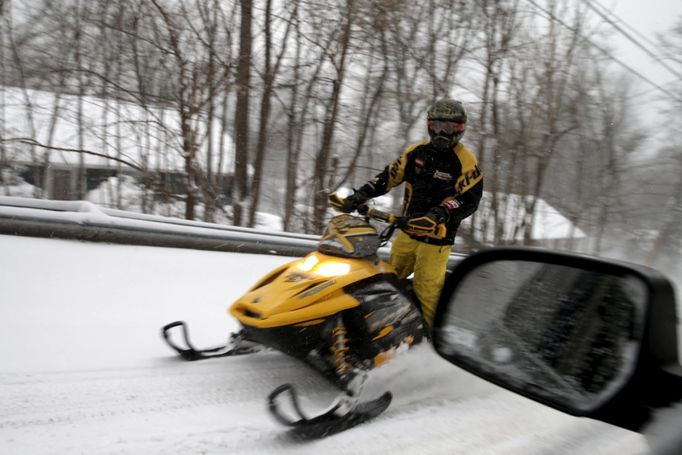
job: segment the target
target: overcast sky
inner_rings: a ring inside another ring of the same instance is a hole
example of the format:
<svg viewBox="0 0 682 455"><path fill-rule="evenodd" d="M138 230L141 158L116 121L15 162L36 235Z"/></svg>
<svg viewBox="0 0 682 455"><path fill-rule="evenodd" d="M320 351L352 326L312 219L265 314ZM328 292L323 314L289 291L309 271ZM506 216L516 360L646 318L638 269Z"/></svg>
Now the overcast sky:
<svg viewBox="0 0 682 455"><path fill-rule="evenodd" d="M657 41L656 34L663 34L670 30L682 16L682 0L599 0L601 4L609 8L612 14L652 41ZM675 76L651 58L620 34L615 34L613 43L618 45L618 50L623 56L625 61L636 69L640 71L655 82L661 85L673 81ZM656 53L657 49L653 48L645 41L633 34L633 36L639 40L648 48ZM682 68L678 68L678 72L682 72Z"/></svg>
<svg viewBox="0 0 682 455"><path fill-rule="evenodd" d="M658 49L644 39L657 43L657 34L664 34L670 31L677 21L682 20L682 0L595 0L600 4L606 7L618 24L646 47L657 55ZM607 44L614 49L614 54L629 66L663 88L670 89L672 82L679 78L615 30L613 35ZM636 82L634 94L643 94L635 98L646 113L652 114L641 120L648 124L657 121L658 111L662 108L666 95L655 89L649 84L633 76ZM678 73L682 73L682 67L668 62ZM637 30L644 38L632 32L629 26ZM604 22L605 29L613 28ZM653 134L661 130L651 129Z"/></svg>

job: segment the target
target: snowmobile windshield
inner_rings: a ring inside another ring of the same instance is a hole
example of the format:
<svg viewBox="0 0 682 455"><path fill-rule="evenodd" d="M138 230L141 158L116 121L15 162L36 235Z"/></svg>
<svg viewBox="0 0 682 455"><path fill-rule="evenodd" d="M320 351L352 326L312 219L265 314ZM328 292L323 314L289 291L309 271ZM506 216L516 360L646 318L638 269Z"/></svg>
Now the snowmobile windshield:
<svg viewBox="0 0 682 455"><path fill-rule="evenodd" d="M361 218L346 214L334 217L330 220L318 245L318 249L321 253L344 257L359 258L375 255L380 245L380 239L376 229Z"/></svg>

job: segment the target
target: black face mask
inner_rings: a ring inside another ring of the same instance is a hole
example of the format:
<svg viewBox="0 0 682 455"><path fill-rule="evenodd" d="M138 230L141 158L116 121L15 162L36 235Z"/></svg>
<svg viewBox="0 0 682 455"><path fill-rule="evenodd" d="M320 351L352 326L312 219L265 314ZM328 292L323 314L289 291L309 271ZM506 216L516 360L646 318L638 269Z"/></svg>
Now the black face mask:
<svg viewBox="0 0 682 455"><path fill-rule="evenodd" d="M427 120L427 125L429 134L433 148L438 151L445 151L450 149L457 144L464 134L466 126L466 118L445 120L433 119Z"/></svg>
<svg viewBox="0 0 682 455"><path fill-rule="evenodd" d="M439 134L432 136L431 141L432 146L438 151L442 151L447 150L450 146L452 138L444 135Z"/></svg>

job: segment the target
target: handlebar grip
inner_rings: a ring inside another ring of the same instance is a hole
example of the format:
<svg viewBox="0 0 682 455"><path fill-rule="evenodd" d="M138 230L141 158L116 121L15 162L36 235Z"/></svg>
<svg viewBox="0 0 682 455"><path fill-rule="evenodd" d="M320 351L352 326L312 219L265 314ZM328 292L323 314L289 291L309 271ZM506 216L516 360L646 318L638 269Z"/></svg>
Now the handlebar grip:
<svg viewBox="0 0 682 455"><path fill-rule="evenodd" d="M389 223L394 223L396 220L396 216L392 214L384 212L380 210L372 208L368 208L367 213L366 211L366 216L382 221Z"/></svg>

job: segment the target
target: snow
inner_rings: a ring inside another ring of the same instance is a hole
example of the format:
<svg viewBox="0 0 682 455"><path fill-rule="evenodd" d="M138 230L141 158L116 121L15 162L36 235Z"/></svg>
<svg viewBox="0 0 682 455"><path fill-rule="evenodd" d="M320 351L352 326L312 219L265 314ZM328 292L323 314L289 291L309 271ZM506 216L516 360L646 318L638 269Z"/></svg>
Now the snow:
<svg viewBox="0 0 682 455"><path fill-rule="evenodd" d="M268 235L277 232L278 243L285 242L291 246L311 247L316 244L320 236L281 232L281 217L257 211L256 228L249 228L190 220L105 208L87 201L69 201L47 200L0 196L0 218L17 219L25 218L46 223L58 223L62 225L85 225L102 229L119 228L132 232L141 231L188 236L212 237L224 240L237 240L257 243L273 239Z"/></svg>
<svg viewBox="0 0 682 455"><path fill-rule="evenodd" d="M534 223L532 227L531 239L542 240L578 238L583 238L587 235L550 204L542 198L537 198L534 210ZM497 193L498 204L500 208L499 219L504 220L501 226L502 231L500 240L504 242L523 241L524 235L522 228L526 214L526 208L532 201L532 197L513 194ZM495 237L496 226L490 222L494 214L492 208L493 194L484 190L482 199L474 221L475 225L480 232L486 226L486 231L482 233L483 238L492 241ZM471 222L471 218L464 221L464 225L468 226Z"/></svg>
<svg viewBox="0 0 682 455"><path fill-rule="evenodd" d="M152 107L145 108L136 104L104 99L86 95L82 100L84 130L83 135L83 149L116 156L115 148L120 144L121 158L139 165L146 163L150 169L175 170L184 168L184 159L180 151L180 120L175 110ZM8 138L32 138L43 144L70 149L77 148L79 134L78 123L78 96L63 94L58 98L54 93L46 91L0 86L5 98L5 127ZM82 157L87 165L115 168L116 164L105 158L62 151L50 152L51 163L76 165ZM214 154L212 163L214 171L228 173L233 165L233 140L226 133L222 139L225 155L221 170L217 170L220 161L218 152ZM10 142L9 159L27 163L33 162L29 146ZM206 125L201 124L199 134L201 138L199 160L205 164L207 146ZM213 150L219 150L221 126L215 119L212 140ZM49 136L55 105L58 101L59 111L51 145ZM158 153L172 148L176 153ZM156 128L161 123L164 128ZM28 119L30 114L33 124Z"/></svg>
<svg viewBox="0 0 682 455"><path fill-rule="evenodd" d="M644 436L599 422L568 416L503 390L465 372L440 359L427 344L418 347L373 372L363 395L373 398L389 388L395 397L388 410L374 421L323 440L308 442L295 440L267 414L264 400L268 393L283 382L293 382L305 390L308 398L303 405L320 410L332 401L333 391L327 383L295 360L271 351L244 357L193 362L179 361L159 337L159 327L178 318L189 323L194 344L205 346L221 343L236 324L226 313L226 307L264 273L289 259L280 257L106 244L0 235L0 318L3 322L0 356L3 360L0 381L0 454L256 454L285 453L308 454L406 453L485 454L598 453L631 454L648 452Z"/></svg>

